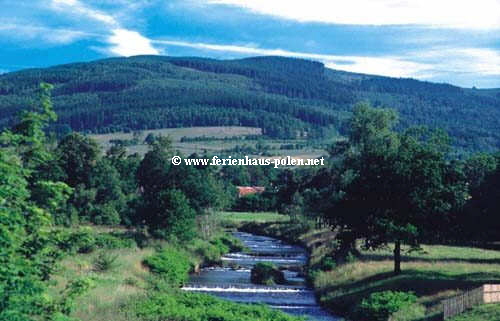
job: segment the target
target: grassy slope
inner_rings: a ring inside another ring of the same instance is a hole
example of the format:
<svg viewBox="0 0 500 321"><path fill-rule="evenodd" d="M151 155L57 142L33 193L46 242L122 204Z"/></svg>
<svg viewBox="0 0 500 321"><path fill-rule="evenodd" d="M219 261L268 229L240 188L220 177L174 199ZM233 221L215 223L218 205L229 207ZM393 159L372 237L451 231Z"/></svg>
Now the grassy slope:
<svg viewBox="0 0 500 321"><path fill-rule="evenodd" d="M169 136L172 140L174 148L187 156L195 152L201 154L206 150L211 153L216 153L225 150L231 149L238 145L246 145L254 147L259 142L256 140L212 140L192 142L180 142L182 137L199 137L203 136L219 138L230 137L254 135L261 135L262 131L260 128L237 126L221 126L217 127L199 127L177 128L171 128L152 130L146 130L142 131L141 141L150 133L157 135ZM318 157L326 152L324 150L308 147L298 150L281 150L279 149L282 144L302 144L306 142L305 140L295 139L286 140L266 139L265 144L277 149L270 151L274 154L283 155L288 155L303 158L311 158ZM129 133L117 132L118 133L88 135L97 141L105 151L113 145L109 141L114 139L129 140L133 139L133 133ZM145 154L148 150L148 146L142 142L139 144L126 147L129 153L134 153Z"/></svg>
<svg viewBox="0 0 500 321"><path fill-rule="evenodd" d="M76 320L89 321L151 321L155 320L184 321L188 320L193 321L223 320L230 321L295 321L299 319L266 307L233 303L202 294L195 294L181 291L174 286L166 284L161 277L151 272L142 264L145 258L154 254L156 249L168 247L173 245L163 241L149 240L150 245L144 248L137 247L113 249L97 249L89 253L83 253L67 255L60 263L58 271L52 277L52 295L56 296L63 291L68 283L74 280L82 278L91 279L93 286L88 292L76 298L71 316ZM214 252L200 252L200 248L206 248L209 242L197 239L182 245L191 263L195 265L202 261L213 259ZM101 253L117 257L111 268L101 271L95 269L95 259ZM102 234L116 229L104 229L97 227L87 227ZM217 238L222 237L222 234L217 234ZM220 258L221 253L217 254Z"/></svg>
<svg viewBox="0 0 500 321"><path fill-rule="evenodd" d="M490 304L486 305L483 305L475 308L449 320L452 321L500 321L500 304Z"/></svg>
<svg viewBox="0 0 500 321"><path fill-rule="evenodd" d="M349 314L353 306L370 293L375 291L388 290L395 290L414 291L419 297L419 302L427 308L426 318L431 319L437 317L439 313L441 300L454 295L463 290L470 289L485 283L498 283L500 279L500 252L475 248L434 245L423 245L424 252L405 255L402 267L404 272L398 276L392 276L393 265L390 248L384 249L373 252L363 251L363 255L360 260L339 267L331 271L319 272L314 281L314 285L318 292L322 303L333 310Z"/></svg>
<svg viewBox="0 0 500 321"><path fill-rule="evenodd" d="M439 245L422 245L423 252L404 253L402 267L403 271L400 276L393 276L392 248L389 247L375 251L361 251L362 257L354 262L345 264L328 271L318 271L312 274L314 286L322 305L335 312L349 316L354 306L363 298L372 292L389 289L396 290L414 291L419 297L418 303L426 307L426 314L423 320L439 320L441 316L439 311L441 300L457 294L461 291L475 287L485 283L500 283L500 251L477 248ZM293 242L302 244L308 248L311 253L309 265L313 268L321 261L322 257L335 249L334 233L328 230L318 230L303 228L286 223L275 223L267 222L263 223L243 225L243 229L258 230L264 234L286 239ZM498 320L500 316L500 305L494 305L483 308L479 308L477 312L472 312L468 318L456 320L465 321L480 320L481 313L488 317L483 320Z"/></svg>
<svg viewBox="0 0 500 321"><path fill-rule="evenodd" d="M93 261L98 252L87 254L79 254L65 258L61 264L61 269L54 278L58 282L54 290L59 290L63 289L67 282L75 279L79 277L90 277L94 280L95 287L85 294L77 299L74 312L72 316L78 319L88 321L108 320L111 321L118 320L123 321L128 320L128 317L121 311L121 307L129 302L131 298L145 294L147 279L151 275L148 271L142 264L142 260L147 256L153 254L154 250L151 248L140 249L136 248L127 249L107 250L111 255L118 254L115 267L107 271L101 272L93 272Z"/></svg>
<svg viewBox="0 0 500 321"><path fill-rule="evenodd" d="M187 155L191 154L195 152L200 153L205 149L212 151L231 148L238 144L248 143L243 141L225 141L215 140L212 142L203 141L197 142L180 142L181 137L197 137L204 136L220 138L237 136L256 135L261 135L261 128L230 126L222 127L199 127L177 128L171 128L152 130L146 130L142 131L141 140L144 140L146 136L150 133L157 135L167 136L171 138L173 143L174 148L182 152ZM116 139L129 140L133 139L133 133L127 133L119 132L117 133L89 135L93 138L106 150L111 147L110 140ZM130 153L135 153L144 154L148 151L148 146L141 142L141 144L126 147Z"/></svg>
<svg viewBox="0 0 500 321"><path fill-rule="evenodd" d="M233 224L239 224L247 222L257 222L261 223L272 222L277 222L288 221L289 217L284 215L279 214L275 212L260 212L256 213L252 212L220 212L216 214L222 223Z"/></svg>

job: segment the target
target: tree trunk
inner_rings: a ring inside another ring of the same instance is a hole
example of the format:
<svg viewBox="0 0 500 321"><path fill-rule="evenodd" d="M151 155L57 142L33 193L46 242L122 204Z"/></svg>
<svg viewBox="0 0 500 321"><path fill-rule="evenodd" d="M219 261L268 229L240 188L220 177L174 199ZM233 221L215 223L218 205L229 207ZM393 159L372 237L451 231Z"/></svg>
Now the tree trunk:
<svg viewBox="0 0 500 321"><path fill-rule="evenodd" d="M400 240L396 240L394 250L394 273L395 275L399 275L401 272L401 242Z"/></svg>

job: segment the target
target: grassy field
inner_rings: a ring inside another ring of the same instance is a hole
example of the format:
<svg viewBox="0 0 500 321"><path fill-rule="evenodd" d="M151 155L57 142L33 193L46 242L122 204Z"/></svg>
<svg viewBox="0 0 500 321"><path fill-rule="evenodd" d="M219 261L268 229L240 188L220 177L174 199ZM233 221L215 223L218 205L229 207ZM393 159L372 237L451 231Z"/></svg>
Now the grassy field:
<svg viewBox="0 0 500 321"><path fill-rule="evenodd" d="M205 135L205 136L221 138L234 136L257 135L261 135L263 131L259 128L238 126L220 126L218 127L198 127L176 128L168 128L142 131L143 140L149 133L156 135L168 136L171 137L173 141L179 141L183 137L199 137ZM100 134L92 135L98 142L102 143L109 142L110 139L133 139L133 133L115 132L117 133L105 134Z"/></svg>
<svg viewBox="0 0 500 321"><path fill-rule="evenodd" d="M260 128L248 127L232 126L222 127L200 127L178 128L171 128L152 130L142 130L139 144L126 147L129 153L134 153L145 154L148 150L148 145L143 143L144 138L150 133L156 135L169 136L172 140L174 149L186 156L195 153L202 154L205 150L211 153L215 153L231 149L238 145L240 146L245 145L255 147L259 141L255 139L213 140L190 142L181 142L181 137L187 137L191 138L204 136L217 138L236 137L241 137L251 135L262 135L262 131ZM279 150L280 146L284 144L304 144L306 140L284 140L266 139L265 144L273 148L270 152L277 155L288 155L299 158L313 158L318 157L324 154L324 150L310 147L296 150ZM119 132L115 133L90 135L93 138L102 146L103 150L109 149L112 145L109 141L118 139L123 140L129 140L133 139L133 133L128 133Z"/></svg>
<svg viewBox="0 0 500 321"><path fill-rule="evenodd" d="M500 321L500 304L486 304L488 305L483 305L475 308L449 320L452 321Z"/></svg>
<svg viewBox="0 0 500 321"><path fill-rule="evenodd" d="M115 320L128 320L127 316L121 312L121 307L129 302L131 298L145 294L147 279L150 275L149 271L142 265L142 260L154 252L152 248L139 249L135 248L127 249L105 250L111 255L117 255L117 259L114 263L113 267L106 271L96 272L94 269L94 261L99 253L79 254L68 257L62 261L60 269L53 279L58 283L52 290L56 292L62 290L68 282L83 277L91 278L94 285L92 289L76 300L75 304L75 308L72 316L80 320L90 321Z"/></svg>
<svg viewBox="0 0 500 321"><path fill-rule="evenodd" d="M393 266L391 247L375 251L362 251L362 257L355 261L338 267L330 271L322 271L316 274L314 281L314 285L320 297L322 304L335 311L349 315L362 298L373 292L387 290L413 291L419 298L417 303L425 307L425 316L420 320L438 320L440 316L440 304L441 300L457 294L461 291L473 288L486 283L500 283L500 252L496 251L477 248L434 245L423 245L423 252L404 253L401 276L394 276L392 272ZM500 315L499 309L496 314Z"/></svg>
<svg viewBox="0 0 500 321"><path fill-rule="evenodd" d="M223 141L219 140L192 142L180 142L182 137L187 137L191 138L204 136L211 137L220 138L253 135L261 135L263 131L259 128L249 127L232 126L222 127L200 127L178 128L170 128L151 130L147 130L141 131L141 143L133 146L127 146L129 153L136 153L143 154L147 152L148 146L142 142L148 134L167 136L171 138L175 149L186 155L191 154L195 152L200 153L204 150L213 151L217 151L234 147L237 143L242 144L243 142L239 140L231 141ZM111 146L110 141L115 139L130 140L133 138L133 133L128 133L118 132L116 133L89 135L93 138L106 150ZM251 142L245 142L247 144L251 144Z"/></svg>
<svg viewBox="0 0 500 321"><path fill-rule="evenodd" d="M218 212L217 217L224 223L235 223L256 222L260 223L273 222L281 222L288 221L290 217L274 212Z"/></svg>

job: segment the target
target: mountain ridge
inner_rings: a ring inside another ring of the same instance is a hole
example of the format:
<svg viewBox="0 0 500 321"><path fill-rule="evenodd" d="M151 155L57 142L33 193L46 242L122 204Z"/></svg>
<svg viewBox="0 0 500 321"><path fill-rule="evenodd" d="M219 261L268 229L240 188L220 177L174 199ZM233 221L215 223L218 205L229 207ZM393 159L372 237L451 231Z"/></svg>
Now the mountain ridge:
<svg viewBox="0 0 500 321"><path fill-rule="evenodd" d="M500 89L476 89L404 78L397 78L348 72L327 68L320 62L301 59L272 56L265 56L227 60L194 57L134 56L125 58L119 57L23 70L0 75L0 128L14 124L16 114L34 97L38 84L42 81L54 84L54 106L60 117L53 130L60 132L71 130L100 133L124 130L149 129L166 127L219 126L238 125L260 127L267 136L283 138L302 136L325 137L335 132L343 133L346 120L353 105L360 101L369 101L376 107L389 107L397 109L401 116L400 128L418 125L443 128L453 137L456 148L468 150L494 150L500 148Z"/></svg>

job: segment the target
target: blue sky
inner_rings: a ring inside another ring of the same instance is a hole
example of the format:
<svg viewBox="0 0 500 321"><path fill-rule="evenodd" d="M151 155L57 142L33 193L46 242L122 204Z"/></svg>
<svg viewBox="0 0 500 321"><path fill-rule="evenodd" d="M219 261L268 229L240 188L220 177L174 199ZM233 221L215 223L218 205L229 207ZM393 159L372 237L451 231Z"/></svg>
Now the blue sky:
<svg viewBox="0 0 500 321"><path fill-rule="evenodd" d="M184 56L201 56L225 59L261 55L279 55L318 60L330 68L363 73L412 78L437 82L446 82L460 86L485 88L500 87L500 0L457 1L453 0L310 0L304 1L284 0L9 0L0 0L0 73L32 67L41 67L72 62L93 60L106 57L145 54Z"/></svg>

